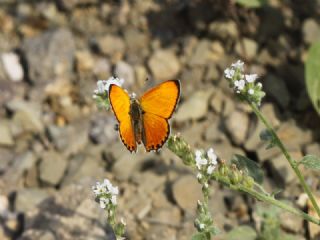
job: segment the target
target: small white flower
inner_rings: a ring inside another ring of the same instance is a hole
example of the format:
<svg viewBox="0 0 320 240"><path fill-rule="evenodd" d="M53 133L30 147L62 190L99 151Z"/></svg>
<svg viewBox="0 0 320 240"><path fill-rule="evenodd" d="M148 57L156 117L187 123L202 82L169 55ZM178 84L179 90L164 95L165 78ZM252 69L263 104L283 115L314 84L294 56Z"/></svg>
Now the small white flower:
<svg viewBox="0 0 320 240"><path fill-rule="evenodd" d="M208 183L205 183L204 186L204 188L208 188L209 187Z"/></svg>
<svg viewBox="0 0 320 240"><path fill-rule="evenodd" d="M208 162L207 159L203 158L202 153L200 150L196 150L195 155L196 165L199 170L201 169L201 166L206 165L207 165Z"/></svg>
<svg viewBox="0 0 320 240"><path fill-rule="evenodd" d="M202 174L200 173L197 174L197 179L200 180L202 179Z"/></svg>
<svg viewBox="0 0 320 240"><path fill-rule="evenodd" d="M261 89L262 87L262 83L258 82L260 83L257 83L258 88Z"/></svg>
<svg viewBox="0 0 320 240"><path fill-rule="evenodd" d="M240 80L238 80L234 82L234 84L237 90L241 90L240 91L244 89L245 85L245 81L242 79Z"/></svg>
<svg viewBox="0 0 320 240"><path fill-rule="evenodd" d="M97 85L97 89L95 90L94 91L95 94L103 94L105 89L105 85L103 81L104 80L98 80Z"/></svg>
<svg viewBox="0 0 320 240"><path fill-rule="evenodd" d="M199 227L201 230L205 228L205 226L202 222L200 225L199 223Z"/></svg>
<svg viewBox="0 0 320 240"><path fill-rule="evenodd" d="M92 187L92 188L95 195L97 196L106 192L106 189L104 185L99 183L98 181L96 184L97 185Z"/></svg>
<svg viewBox="0 0 320 240"><path fill-rule="evenodd" d="M226 78L232 79L234 75L235 71L234 69L228 68L226 69L225 69L224 73Z"/></svg>
<svg viewBox="0 0 320 240"><path fill-rule="evenodd" d="M254 94L254 90L253 89L249 89L248 92L251 96L252 95Z"/></svg>
<svg viewBox="0 0 320 240"><path fill-rule="evenodd" d="M239 69L242 71L243 70L244 62L243 62L239 60L237 62L232 64L231 66L234 68Z"/></svg>
<svg viewBox="0 0 320 240"><path fill-rule="evenodd" d="M245 78L248 83L252 83L256 80L258 75L256 74L248 74L250 75L245 75Z"/></svg>
<svg viewBox="0 0 320 240"><path fill-rule="evenodd" d="M209 167L207 169L207 174L211 175L213 172L215 168L215 166L213 165L209 165Z"/></svg>
<svg viewBox="0 0 320 240"><path fill-rule="evenodd" d="M211 164L216 165L217 163L217 156L214 152L213 148L210 148L207 152L208 159L211 161Z"/></svg>
<svg viewBox="0 0 320 240"><path fill-rule="evenodd" d="M99 200L100 200L100 207L103 209L107 208L106 207L109 203L109 199L105 197L101 197Z"/></svg>
<svg viewBox="0 0 320 240"><path fill-rule="evenodd" d="M122 217L120 220L120 221L122 225L126 226L126 223Z"/></svg>
<svg viewBox="0 0 320 240"><path fill-rule="evenodd" d="M113 205L117 205L117 198L114 194L111 198L111 202Z"/></svg>

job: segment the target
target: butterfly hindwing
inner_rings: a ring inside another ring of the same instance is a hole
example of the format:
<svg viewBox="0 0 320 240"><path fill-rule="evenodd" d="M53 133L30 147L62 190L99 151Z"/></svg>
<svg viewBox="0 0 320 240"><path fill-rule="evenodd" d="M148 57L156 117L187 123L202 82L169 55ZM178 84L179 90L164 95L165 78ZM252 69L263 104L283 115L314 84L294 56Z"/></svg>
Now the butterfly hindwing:
<svg viewBox="0 0 320 240"><path fill-rule="evenodd" d="M175 108L179 98L180 94L180 84L179 80L169 80L160 84L146 92L140 99L140 103L142 108L144 112L151 113L157 115L166 119L170 118Z"/></svg>
<svg viewBox="0 0 320 240"><path fill-rule="evenodd" d="M130 112L130 98L128 94L120 87L116 85L112 84L111 84L109 88L109 99L114 113L119 123L119 129L120 137L122 141L129 151L136 151L136 147L137 148L133 129L131 119L129 112Z"/></svg>
<svg viewBox="0 0 320 240"><path fill-rule="evenodd" d="M145 112L143 115L143 129L144 133L143 135L143 139L142 139L146 149L146 151L157 150L162 147L162 146L166 141L170 133L170 127L168 123L167 119L161 117L157 115L151 113Z"/></svg>

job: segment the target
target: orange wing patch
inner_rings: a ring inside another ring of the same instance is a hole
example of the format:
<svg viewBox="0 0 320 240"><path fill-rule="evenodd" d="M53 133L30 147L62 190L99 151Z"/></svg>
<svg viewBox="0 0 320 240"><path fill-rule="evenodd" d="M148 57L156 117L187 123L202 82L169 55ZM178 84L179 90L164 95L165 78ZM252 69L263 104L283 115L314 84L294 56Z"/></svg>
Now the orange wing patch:
<svg viewBox="0 0 320 240"><path fill-rule="evenodd" d="M166 141L168 137L170 132L170 128L167 119L161 117L151 113L150 113L145 112L143 116L143 123L144 129L143 140L144 146L145 144L146 151L157 150L162 147L162 146Z"/></svg>
<svg viewBox="0 0 320 240"><path fill-rule="evenodd" d="M179 80L171 80L164 82L146 92L140 99L140 103L142 108L144 112L151 113L157 115L166 119L170 118L175 108L179 98L180 94L180 84Z"/></svg>
<svg viewBox="0 0 320 240"><path fill-rule="evenodd" d="M119 123L119 131L121 140L130 152L135 151L137 147L136 144L134 133L134 131L132 127L131 118L129 114L130 108L130 98L128 94L120 87L116 85L112 84L109 89L109 99L114 113Z"/></svg>

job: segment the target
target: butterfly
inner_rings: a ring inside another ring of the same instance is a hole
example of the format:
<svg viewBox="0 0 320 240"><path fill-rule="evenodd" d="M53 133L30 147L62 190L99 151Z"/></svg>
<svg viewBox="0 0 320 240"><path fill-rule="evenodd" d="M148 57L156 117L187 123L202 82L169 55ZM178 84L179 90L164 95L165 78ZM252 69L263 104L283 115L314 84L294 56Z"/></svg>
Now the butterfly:
<svg viewBox="0 0 320 240"><path fill-rule="evenodd" d="M134 96L129 96L127 92L116 84L111 84L108 91L110 104L119 124L118 130L123 143L130 152L137 152L137 144L143 143L147 152L160 149L167 140L170 133L170 126L168 122L174 112L180 96L180 80L168 80L152 88L146 92L138 99Z"/></svg>

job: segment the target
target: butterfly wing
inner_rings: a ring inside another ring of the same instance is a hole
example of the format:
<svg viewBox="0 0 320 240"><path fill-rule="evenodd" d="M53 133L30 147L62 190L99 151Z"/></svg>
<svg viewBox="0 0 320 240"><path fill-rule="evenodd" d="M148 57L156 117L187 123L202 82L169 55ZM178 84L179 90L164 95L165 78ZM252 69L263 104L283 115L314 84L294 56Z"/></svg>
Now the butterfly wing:
<svg viewBox="0 0 320 240"><path fill-rule="evenodd" d="M137 147L136 144L133 127L132 126L131 118L129 114L130 110L130 98L128 94L120 87L116 85L112 84L111 84L109 88L109 99L114 113L119 123L119 131L121 140L130 152L135 151Z"/></svg>
<svg viewBox="0 0 320 240"><path fill-rule="evenodd" d="M146 149L146 151L157 150L162 147L162 146L166 141L170 133L170 127L168 123L167 119L166 119L154 114L145 112L143 116L144 130L143 138L142 139Z"/></svg>
<svg viewBox="0 0 320 240"><path fill-rule="evenodd" d="M141 107L144 113L143 116L143 142L147 151L158 150L166 141L169 135L170 131L170 127L168 123L168 120L171 116L175 108L179 98L180 94L180 84L179 80L169 80L153 88L148 91L141 97L140 102Z"/></svg>
<svg viewBox="0 0 320 240"><path fill-rule="evenodd" d="M146 92L140 99L140 103L142 108L144 112L151 113L167 119L170 118L175 108L179 98L180 94L180 84L179 80L169 80L160 84Z"/></svg>

